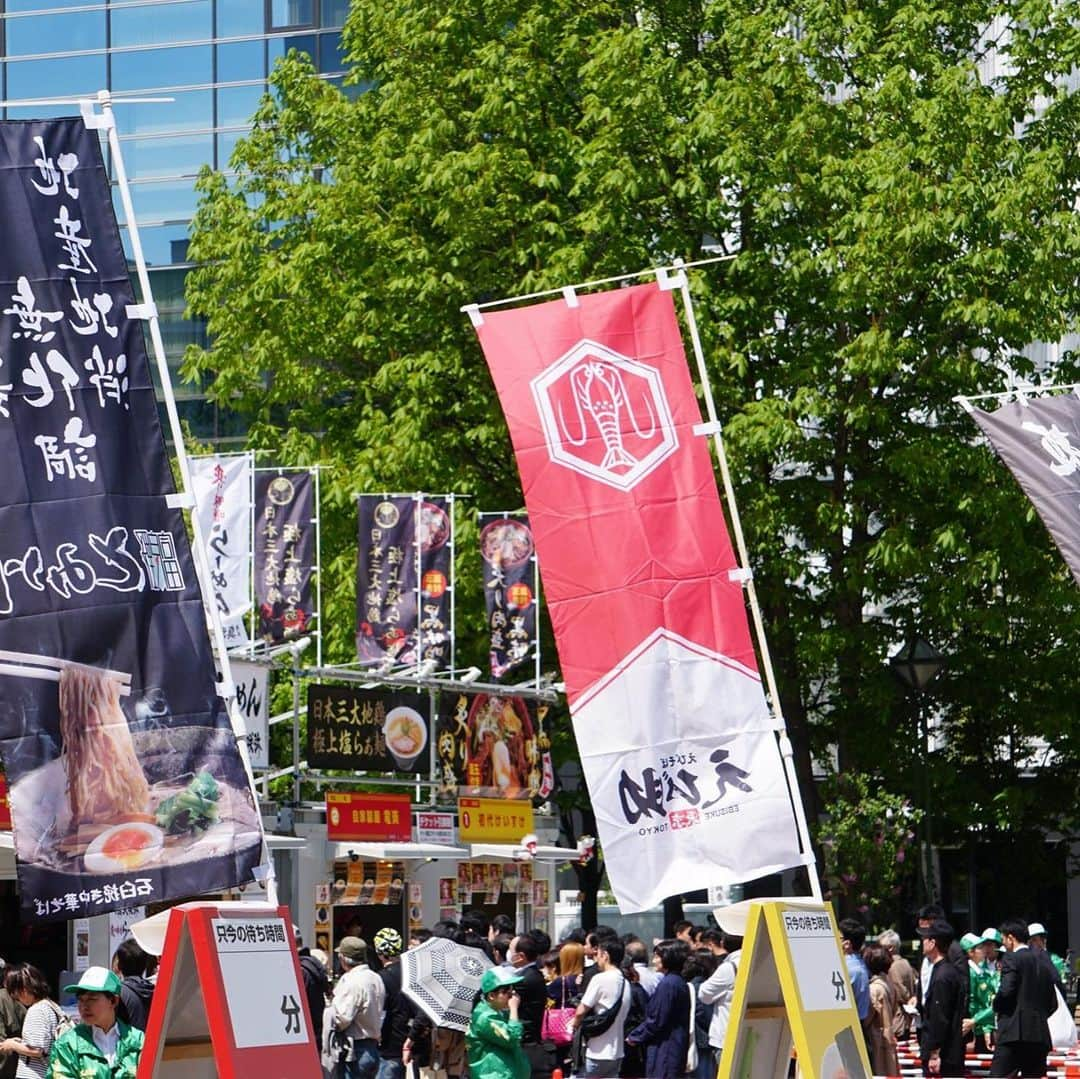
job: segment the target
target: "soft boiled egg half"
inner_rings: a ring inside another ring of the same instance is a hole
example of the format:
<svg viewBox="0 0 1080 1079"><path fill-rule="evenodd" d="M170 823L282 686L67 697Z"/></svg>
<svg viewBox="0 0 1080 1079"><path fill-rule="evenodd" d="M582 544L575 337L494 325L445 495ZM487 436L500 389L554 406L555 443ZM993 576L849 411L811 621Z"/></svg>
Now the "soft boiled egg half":
<svg viewBox="0 0 1080 1079"><path fill-rule="evenodd" d="M96 872L127 872L140 868L160 856L164 841L164 833L157 826L144 822L132 821L110 827L98 835L87 847L84 860L87 869Z"/></svg>

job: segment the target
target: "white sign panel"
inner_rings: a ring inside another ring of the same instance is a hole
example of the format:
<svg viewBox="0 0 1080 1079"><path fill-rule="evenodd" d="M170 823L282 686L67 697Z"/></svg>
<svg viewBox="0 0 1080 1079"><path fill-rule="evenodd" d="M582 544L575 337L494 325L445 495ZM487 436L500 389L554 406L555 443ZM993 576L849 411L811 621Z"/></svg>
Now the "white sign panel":
<svg viewBox="0 0 1080 1079"><path fill-rule="evenodd" d="M122 909L110 912L108 916L109 922L109 935L110 939L109 950L110 961L120 944L132 937L131 926L146 917L146 907L139 907Z"/></svg>
<svg viewBox="0 0 1080 1079"><path fill-rule="evenodd" d="M245 615L251 608L251 490L252 460L250 454L192 458L190 462L196 522L208 558L214 603L220 617L226 646L230 648L248 643Z"/></svg>
<svg viewBox="0 0 1080 1079"><path fill-rule="evenodd" d="M789 943L794 971L804 1011L846 1010L851 1007L844 958L834 933L828 912L785 910L782 914L783 925Z"/></svg>
<svg viewBox="0 0 1080 1079"><path fill-rule="evenodd" d="M418 812L416 816L416 842L422 844L426 843L453 846L455 841L454 832L454 814Z"/></svg>
<svg viewBox="0 0 1080 1079"><path fill-rule="evenodd" d="M217 950L232 1028L238 1049L307 1042L309 1038L303 1007L303 988L299 983L292 955L291 928L281 917L265 918L216 918L211 921L214 943Z"/></svg>
<svg viewBox="0 0 1080 1079"><path fill-rule="evenodd" d="M236 703L245 722L247 746L253 768L269 769L269 694L268 689L269 667L233 659L229 664L236 690Z"/></svg>

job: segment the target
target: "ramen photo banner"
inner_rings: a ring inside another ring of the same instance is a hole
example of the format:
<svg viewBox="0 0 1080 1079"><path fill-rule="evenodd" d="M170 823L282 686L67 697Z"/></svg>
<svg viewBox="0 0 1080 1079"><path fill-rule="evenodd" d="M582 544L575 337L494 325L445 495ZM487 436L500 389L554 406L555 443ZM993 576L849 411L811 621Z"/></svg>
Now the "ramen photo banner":
<svg viewBox="0 0 1080 1079"><path fill-rule="evenodd" d="M745 880L804 863L773 720L766 705L749 633L741 584L728 575L736 566L715 482L707 440L692 429L702 421L682 346L671 293L651 284L524 307L476 314L477 330L508 422L521 477L577 739L611 884L624 913L640 911L683 891Z"/></svg>
<svg viewBox="0 0 1080 1079"><path fill-rule="evenodd" d="M9 463L0 490L0 748L9 786L23 915L32 920L70 919L229 888L248 882L261 859L261 826L224 703L218 695L203 603L165 449L139 321L127 315L134 300L97 134L78 118L0 123L0 212L6 236L0 251L0 452Z"/></svg>
<svg viewBox="0 0 1080 1079"><path fill-rule="evenodd" d="M500 678L535 657L538 650L535 585L537 574L535 551L527 517L522 514L507 515L481 512L478 516L480 529L479 542L484 574L483 583L490 643L489 660L492 677Z"/></svg>

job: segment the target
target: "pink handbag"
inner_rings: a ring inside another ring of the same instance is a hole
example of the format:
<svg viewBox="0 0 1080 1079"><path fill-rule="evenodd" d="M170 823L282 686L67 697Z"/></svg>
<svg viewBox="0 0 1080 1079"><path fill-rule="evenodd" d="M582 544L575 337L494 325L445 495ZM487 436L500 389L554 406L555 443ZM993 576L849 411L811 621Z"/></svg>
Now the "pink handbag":
<svg viewBox="0 0 1080 1079"><path fill-rule="evenodd" d="M574 1007L566 1007L566 983L564 977L562 985L562 1007L548 1006L544 1012L541 1027L541 1041L552 1041L557 1046L569 1045L573 1039L573 1030L571 1023L576 1011Z"/></svg>

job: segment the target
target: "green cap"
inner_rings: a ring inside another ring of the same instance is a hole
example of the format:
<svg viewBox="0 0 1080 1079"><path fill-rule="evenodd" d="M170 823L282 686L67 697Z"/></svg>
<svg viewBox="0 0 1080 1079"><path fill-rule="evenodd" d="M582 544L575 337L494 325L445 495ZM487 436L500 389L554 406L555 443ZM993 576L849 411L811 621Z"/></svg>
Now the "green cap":
<svg viewBox="0 0 1080 1079"><path fill-rule="evenodd" d="M116 995L120 994L121 982L118 976L112 971L100 966L91 966L84 971L77 983L69 985L63 987L64 991L77 994L81 992L102 992Z"/></svg>
<svg viewBox="0 0 1080 1079"><path fill-rule="evenodd" d="M975 947L982 942L982 938L970 932L964 934L960 940L960 945L965 952L969 952Z"/></svg>
<svg viewBox="0 0 1080 1079"><path fill-rule="evenodd" d="M1003 942L1003 937L999 930L991 927L984 930L981 939L982 942L992 942L1001 945Z"/></svg>
<svg viewBox="0 0 1080 1079"><path fill-rule="evenodd" d="M522 976L512 969L501 967L493 967L484 971L481 981L481 993L486 994L501 987L520 984L523 980Z"/></svg>

